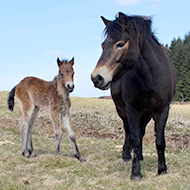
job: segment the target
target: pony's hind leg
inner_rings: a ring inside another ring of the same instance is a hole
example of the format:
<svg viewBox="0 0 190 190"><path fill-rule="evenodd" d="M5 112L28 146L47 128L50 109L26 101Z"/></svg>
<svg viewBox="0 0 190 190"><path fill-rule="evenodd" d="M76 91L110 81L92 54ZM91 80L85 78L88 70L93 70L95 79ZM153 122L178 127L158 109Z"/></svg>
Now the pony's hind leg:
<svg viewBox="0 0 190 190"><path fill-rule="evenodd" d="M73 149L74 156L81 162L85 162L86 161L81 155L78 149L76 142L76 137L73 130L72 131L71 124L71 118L69 114L68 114L62 118L64 128L67 130L68 134L68 138L70 142Z"/></svg>
<svg viewBox="0 0 190 190"><path fill-rule="evenodd" d="M39 108L35 106L30 119L29 124L27 139L27 149L30 155L33 157L37 156L34 151L33 149L32 140L32 134L34 122L36 118L39 111Z"/></svg>
<svg viewBox="0 0 190 190"><path fill-rule="evenodd" d="M164 108L162 112L155 120L155 124L156 140L156 144L158 156L158 175L167 173L167 167L165 161L165 139L164 132L166 123L168 116L169 110L169 106L168 106Z"/></svg>

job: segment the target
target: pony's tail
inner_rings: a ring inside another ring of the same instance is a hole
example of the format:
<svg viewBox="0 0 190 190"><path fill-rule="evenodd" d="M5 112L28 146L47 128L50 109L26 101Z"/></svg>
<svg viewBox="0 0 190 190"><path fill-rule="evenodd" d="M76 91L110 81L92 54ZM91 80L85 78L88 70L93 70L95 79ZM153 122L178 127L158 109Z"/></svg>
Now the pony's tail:
<svg viewBox="0 0 190 190"><path fill-rule="evenodd" d="M7 99L8 107L12 112L14 108L14 99L16 86L9 92L8 101Z"/></svg>

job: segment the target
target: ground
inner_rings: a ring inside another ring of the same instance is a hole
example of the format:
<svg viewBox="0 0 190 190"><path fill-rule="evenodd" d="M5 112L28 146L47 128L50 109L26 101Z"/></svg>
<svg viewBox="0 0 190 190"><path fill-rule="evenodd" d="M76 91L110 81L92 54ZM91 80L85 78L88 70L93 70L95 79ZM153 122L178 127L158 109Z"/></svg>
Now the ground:
<svg viewBox="0 0 190 190"><path fill-rule="evenodd" d="M55 146L54 131L48 114L44 111L40 111L38 118L36 119L33 133L34 148L38 156L35 158L26 159L21 154L21 138L19 125L21 114L19 106L16 100L14 112L10 112L7 108L6 101L8 92L0 92L0 131L1 135L0 140L0 189L97 189L163 189L190 189L189 181L190 167L190 105L171 105L171 109L166 128L166 161L168 168L168 175L157 176L157 155L155 146L154 127L154 122L152 121L148 124L143 142L144 150L143 149L144 160L141 164L141 170L144 177L140 182L134 182L130 180L131 168L131 162L123 162L121 155L124 138L124 133L122 123L117 114L112 100L108 100L93 98L85 98L71 97L72 106L71 111L73 128L77 137L77 143L81 153L87 161L84 163L79 163L77 159L73 156L71 147L67 138L67 134L63 126L63 138L61 144L61 156L54 156Z"/></svg>

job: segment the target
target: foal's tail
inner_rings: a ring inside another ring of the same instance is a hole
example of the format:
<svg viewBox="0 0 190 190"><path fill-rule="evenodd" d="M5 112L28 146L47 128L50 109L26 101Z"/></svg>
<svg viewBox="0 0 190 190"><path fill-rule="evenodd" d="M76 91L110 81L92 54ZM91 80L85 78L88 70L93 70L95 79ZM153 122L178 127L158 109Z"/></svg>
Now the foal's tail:
<svg viewBox="0 0 190 190"><path fill-rule="evenodd" d="M16 86L9 92L8 101L7 99L8 107L12 112L14 108L14 99Z"/></svg>

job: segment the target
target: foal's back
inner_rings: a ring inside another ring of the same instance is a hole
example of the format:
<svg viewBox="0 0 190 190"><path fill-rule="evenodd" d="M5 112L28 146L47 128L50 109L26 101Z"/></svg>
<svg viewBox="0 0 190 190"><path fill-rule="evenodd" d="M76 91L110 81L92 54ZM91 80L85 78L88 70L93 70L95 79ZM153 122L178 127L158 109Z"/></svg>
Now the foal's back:
<svg viewBox="0 0 190 190"><path fill-rule="evenodd" d="M27 107L36 106L43 109L48 110L49 106L50 96L49 91L50 93L50 88L54 93L56 89L53 88L55 88L53 84L53 82L48 82L38 78L34 77L26 77L17 85L15 93L22 105L22 107Z"/></svg>

